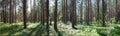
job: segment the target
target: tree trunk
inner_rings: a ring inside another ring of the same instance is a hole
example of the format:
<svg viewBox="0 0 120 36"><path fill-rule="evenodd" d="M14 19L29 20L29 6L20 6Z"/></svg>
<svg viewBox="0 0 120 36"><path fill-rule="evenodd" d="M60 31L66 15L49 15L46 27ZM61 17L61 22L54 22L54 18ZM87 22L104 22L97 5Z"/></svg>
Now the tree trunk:
<svg viewBox="0 0 120 36"><path fill-rule="evenodd" d="M93 17L92 6L91 0L87 0L89 1L88 5L89 4L88 8L89 6L89 22L92 23Z"/></svg>
<svg viewBox="0 0 120 36"><path fill-rule="evenodd" d="M57 25L57 1L59 0L55 0L55 5L54 16L54 28L56 32L58 32Z"/></svg>
<svg viewBox="0 0 120 36"><path fill-rule="evenodd" d="M106 4L105 0L102 0L102 23L103 25L101 26L105 27L106 26L105 23L105 16L106 8Z"/></svg>
<svg viewBox="0 0 120 36"><path fill-rule="evenodd" d="M99 20L99 6L100 0L97 0L97 16L96 20Z"/></svg>
<svg viewBox="0 0 120 36"><path fill-rule="evenodd" d="M62 12L63 16L62 19L63 23L65 23L65 19L66 21L65 16L65 0L62 0Z"/></svg>
<svg viewBox="0 0 120 36"><path fill-rule="evenodd" d="M71 15L72 27L74 29L78 29L75 27L76 23L76 0L71 0L71 7L72 5L71 11Z"/></svg>
<svg viewBox="0 0 120 36"><path fill-rule="evenodd" d="M120 15L119 17L120 11L119 12L120 7L119 9L120 4L119 6L119 0L116 0L116 23L120 22Z"/></svg>
<svg viewBox="0 0 120 36"><path fill-rule="evenodd" d="M81 0L80 11L80 23L84 22L83 21L83 17L82 19L83 15L83 0Z"/></svg>
<svg viewBox="0 0 120 36"><path fill-rule="evenodd" d="M3 22L6 23L7 23L7 22L6 18L7 20L6 16L6 12L7 4L7 0L2 0L3 8L2 12L3 10Z"/></svg>
<svg viewBox="0 0 120 36"><path fill-rule="evenodd" d="M26 10L27 5L26 7L27 1L28 0L24 0L23 3L23 16L24 28L25 30L27 28L27 24L25 23L27 23L26 18L26 14L27 8Z"/></svg>
<svg viewBox="0 0 120 36"><path fill-rule="evenodd" d="M49 0L47 0L46 5L46 7L47 11L46 9L47 13L46 11L47 15L47 33L48 35L46 36L49 36Z"/></svg>

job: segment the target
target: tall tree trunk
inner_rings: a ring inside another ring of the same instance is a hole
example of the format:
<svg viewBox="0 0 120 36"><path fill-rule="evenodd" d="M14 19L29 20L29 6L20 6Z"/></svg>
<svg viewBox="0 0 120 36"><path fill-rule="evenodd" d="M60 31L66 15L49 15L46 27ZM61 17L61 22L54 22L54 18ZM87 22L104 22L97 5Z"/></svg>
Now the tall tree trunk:
<svg viewBox="0 0 120 36"><path fill-rule="evenodd" d="M14 16L15 20L14 20L16 24L17 18L16 20L17 16L17 13L16 8L17 4L16 0L14 0L15 2L15 18Z"/></svg>
<svg viewBox="0 0 120 36"><path fill-rule="evenodd" d="M78 29L75 27L76 23L76 0L71 0L71 8L72 6L71 11L71 16L72 28L74 29Z"/></svg>
<svg viewBox="0 0 120 36"><path fill-rule="evenodd" d="M41 25L43 23L42 14L43 10L42 7L42 0L40 0L41 12Z"/></svg>
<svg viewBox="0 0 120 36"><path fill-rule="evenodd" d="M26 7L27 1L28 0L24 0L23 3L23 16L24 28L25 30L27 28L27 24L25 23L27 23L26 18L26 14L27 8L26 10L27 5Z"/></svg>
<svg viewBox="0 0 120 36"><path fill-rule="evenodd" d="M2 0L3 8L2 12L3 10L3 22L6 23L7 23L6 16L6 12L7 4L7 0Z"/></svg>
<svg viewBox="0 0 120 36"><path fill-rule="evenodd" d="M80 23L84 22L83 21L83 17L82 19L83 15L83 0L81 0L80 11Z"/></svg>
<svg viewBox="0 0 120 36"><path fill-rule="evenodd" d="M102 0L102 26L105 27L106 26L105 23L105 16L106 8L106 4L105 0Z"/></svg>
<svg viewBox="0 0 120 36"><path fill-rule="evenodd" d="M46 36L49 36L49 0L47 0L46 5L46 7L47 11L46 9L47 13L46 11L47 15L47 33L48 35Z"/></svg>
<svg viewBox="0 0 120 36"><path fill-rule="evenodd" d="M68 5L67 1L69 0L66 0L66 8L65 6L66 10L65 8L66 12L65 10L66 19L65 17L66 21L65 19L66 23L68 20L68 7L67 3Z"/></svg>
<svg viewBox="0 0 120 36"><path fill-rule="evenodd" d="M63 15L62 20L65 24L65 0L62 0L62 13Z"/></svg>
<svg viewBox="0 0 120 36"><path fill-rule="evenodd" d="M43 16L42 20L43 18L43 25L45 22L45 16L46 18L45 13L45 4L44 6L45 0L43 0L43 4L42 2L43 8L43 13L42 18Z"/></svg>
<svg viewBox="0 0 120 36"><path fill-rule="evenodd" d="M116 8L116 14L117 12L117 5L118 1L117 3L118 0L116 0L116 6L115 10ZM116 20L116 24L118 22L117 18L117 14L115 18Z"/></svg>
<svg viewBox="0 0 120 36"><path fill-rule="evenodd" d="M97 16L96 20L99 20L99 7L100 3L99 5L100 1L101 0L97 0Z"/></svg>
<svg viewBox="0 0 120 36"><path fill-rule="evenodd" d="M116 14L117 12L116 17L116 21L117 23L120 22L120 10L119 12L120 8L119 9L120 5L120 1L118 0L116 0Z"/></svg>
<svg viewBox="0 0 120 36"><path fill-rule="evenodd" d="M40 0L41 4L41 24L45 25L44 24L44 3L43 5L44 1L45 0Z"/></svg>
<svg viewBox="0 0 120 36"><path fill-rule="evenodd" d="M9 21L11 25L12 21L11 23L11 18L12 14L11 16L12 8L12 0L10 2L10 14L9 12L10 16L9 14Z"/></svg>
<svg viewBox="0 0 120 36"><path fill-rule="evenodd" d="M89 6L89 22L92 23L93 17L92 6L91 0L87 0L89 1L88 5L89 4L88 8Z"/></svg>
<svg viewBox="0 0 120 36"><path fill-rule="evenodd" d="M68 19L68 6L67 8L68 4L67 6L67 0L62 0L62 13L63 15L62 20L65 24L68 20L67 17Z"/></svg>
<svg viewBox="0 0 120 36"><path fill-rule="evenodd" d="M34 0L34 4L33 15L32 17L33 19L34 24L37 20L37 16L36 7L36 0Z"/></svg>
<svg viewBox="0 0 120 36"><path fill-rule="evenodd" d="M55 0L55 5L54 16L54 28L56 32L58 32L57 25L57 1L59 0Z"/></svg>
<svg viewBox="0 0 120 36"><path fill-rule="evenodd" d="M86 0L86 21L87 25L91 25L89 23L89 8L90 4L89 6L89 0Z"/></svg>

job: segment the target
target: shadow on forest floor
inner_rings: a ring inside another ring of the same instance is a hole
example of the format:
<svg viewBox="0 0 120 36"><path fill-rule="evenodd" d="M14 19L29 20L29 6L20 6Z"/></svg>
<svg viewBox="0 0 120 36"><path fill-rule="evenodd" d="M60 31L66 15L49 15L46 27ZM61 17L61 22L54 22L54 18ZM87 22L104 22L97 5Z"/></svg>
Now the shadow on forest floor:
<svg viewBox="0 0 120 36"><path fill-rule="evenodd" d="M40 24L33 29L32 30L28 35L29 36L33 36L31 35L38 36L42 36L43 32L44 34L45 29L44 25Z"/></svg>
<svg viewBox="0 0 120 36"><path fill-rule="evenodd" d="M27 29L23 29L23 25L18 25L4 24L0 24L0 36L46 36L47 35L46 26L38 23L37 24L35 23L31 24L29 24ZM57 33L54 31L53 26L50 26L50 31L49 29L50 33L49 31L50 35L55 36L57 35ZM59 35L60 32L58 32Z"/></svg>
<svg viewBox="0 0 120 36"><path fill-rule="evenodd" d="M71 23L70 25L67 25L63 23L59 23L57 27L58 27L59 32L55 32L53 23L52 26L51 24L49 30L50 36L105 36L109 35L114 36L119 36L120 30L120 24L115 24L117 25L113 24L115 25L111 25L111 27L107 26L109 27L103 27L93 26L81 25L75 26L79 29L77 30L76 30L71 27ZM3 24L1 24L0 22L0 36L46 36L47 35L46 26L39 23L32 23L28 24L28 28L27 29L23 29L23 24L21 25L16 24L18 25L6 24L1 23Z"/></svg>

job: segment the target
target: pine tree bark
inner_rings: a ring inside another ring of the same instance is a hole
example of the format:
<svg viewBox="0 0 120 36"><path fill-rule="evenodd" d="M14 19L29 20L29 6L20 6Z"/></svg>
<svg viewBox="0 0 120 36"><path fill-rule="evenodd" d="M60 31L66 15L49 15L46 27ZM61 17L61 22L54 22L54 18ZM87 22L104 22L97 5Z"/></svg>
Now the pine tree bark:
<svg viewBox="0 0 120 36"><path fill-rule="evenodd" d="M46 36L49 36L49 0L47 0L46 5L46 7L47 11L46 9L47 13L46 11L47 15L47 33L48 35Z"/></svg>
<svg viewBox="0 0 120 36"><path fill-rule="evenodd" d="M84 22L83 21L83 17L82 19L83 15L83 0L81 0L80 11L80 23Z"/></svg>
<svg viewBox="0 0 120 36"><path fill-rule="evenodd" d="M68 0L66 0L66 10L65 8L66 12L65 16L66 14L66 16L67 17L65 18L67 23L68 19Z"/></svg>
<svg viewBox="0 0 120 36"><path fill-rule="evenodd" d="M2 0L3 7L2 5L3 9L2 12L3 10L3 22L6 23L7 23L7 22L6 18L7 20L6 16L6 12L7 4L7 0Z"/></svg>
<svg viewBox="0 0 120 36"><path fill-rule="evenodd" d="M100 0L97 0L97 16L96 20L99 20L99 8Z"/></svg>
<svg viewBox="0 0 120 36"><path fill-rule="evenodd" d="M106 8L106 4L105 0L102 0L102 26L105 27L106 26L105 23L105 16Z"/></svg>
<svg viewBox="0 0 120 36"><path fill-rule="evenodd" d="M116 0L116 23L119 23L120 21L120 1L118 0Z"/></svg>
<svg viewBox="0 0 120 36"><path fill-rule="evenodd" d="M23 3L23 20L24 24L23 22L24 26L24 30L25 29L27 28L27 24L25 23L27 23L26 19L27 21L26 17L26 13L27 9L26 8L27 0L24 0Z"/></svg>
<svg viewBox="0 0 120 36"><path fill-rule="evenodd" d="M57 1L59 0L55 0L55 5L54 16L54 28L56 32L58 32L57 23Z"/></svg>
<svg viewBox="0 0 120 36"><path fill-rule="evenodd" d="M91 0L87 0L89 1L88 5L89 3L89 22L92 23L93 17L92 7L92 3Z"/></svg>
<svg viewBox="0 0 120 36"><path fill-rule="evenodd" d="M72 28L74 29L78 29L75 27L76 23L76 0L71 0L71 16Z"/></svg>
<svg viewBox="0 0 120 36"><path fill-rule="evenodd" d="M12 21L11 23L11 18L12 14L11 16L12 8L12 0L10 2L10 14L9 21L11 25Z"/></svg>
<svg viewBox="0 0 120 36"><path fill-rule="evenodd" d="M62 0L62 12L63 16L62 19L63 23L65 23L65 19L66 21L65 16L65 0Z"/></svg>

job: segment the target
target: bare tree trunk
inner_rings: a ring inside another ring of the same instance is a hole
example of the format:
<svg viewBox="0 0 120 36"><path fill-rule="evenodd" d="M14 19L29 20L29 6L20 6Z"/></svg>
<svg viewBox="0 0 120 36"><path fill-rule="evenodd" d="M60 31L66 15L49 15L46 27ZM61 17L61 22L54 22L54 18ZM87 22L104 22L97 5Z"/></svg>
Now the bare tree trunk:
<svg viewBox="0 0 120 36"><path fill-rule="evenodd" d="M49 36L49 0L47 0L46 5L46 7L47 11L46 9L47 13L46 11L47 15L47 33L48 35L46 36Z"/></svg>
<svg viewBox="0 0 120 36"><path fill-rule="evenodd" d="M117 23L120 22L120 1L118 0L116 0L116 14L117 12L116 17L116 21Z"/></svg>
<svg viewBox="0 0 120 36"><path fill-rule="evenodd" d="M99 11L100 0L97 0L97 16L96 20L99 20L99 14L100 16Z"/></svg>
<svg viewBox="0 0 120 36"><path fill-rule="evenodd" d="M45 0L43 0L43 4L42 2L43 6L43 16L42 14L43 18L42 17L43 21L43 25L45 22L45 16L46 18L45 13L45 4L44 6Z"/></svg>
<svg viewBox="0 0 120 36"><path fill-rule="evenodd" d="M71 16L72 28L74 29L78 29L75 27L76 23L76 0L71 0L71 8L72 6L71 11Z"/></svg>
<svg viewBox="0 0 120 36"><path fill-rule="evenodd" d="M91 25L89 23L89 8L90 4L89 6L89 0L86 0L86 21L87 25Z"/></svg>
<svg viewBox="0 0 120 36"><path fill-rule="evenodd" d="M68 7L67 3L68 5L67 1L69 0L66 0L66 10L65 8L66 12L65 14L66 16L65 20L66 18L66 23L68 20Z"/></svg>
<svg viewBox="0 0 120 36"><path fill-rule="evenodd" d="M106 8L106 4L105 0L102 0L102 23L103 25L101 26L105 27L106 26L105 23L105 16Z"/></svg>
<svg viewBox="0 0 120 36"><path fill-rule="evenodd" d="M55 0L55 5L54 16L54 28L56 32L58 32L57 23L57 1L59 0Z"/></svg>
<svg viewBox="0 0 120 36"><path fill-rule="evenodd" d="M10 2L10 15L9 16L10 20L9 18L10 25L12 23L11 20L11 18L12 14L11 16L12 8L12 0Z"/></svg>
<svg viewBox="0 0 120 36"><path fill-rule="evenodd" d="M92 6L91 0L87 0L89 1L88 5L89 4L88 8L89 6L89 22L92 23L93 17Z"/></svg>
<svg viewBox="0 0 120 36"><path fill-rule="evenodd" d="M6 16L6 12L7 4L7 0L2 0L3 8L2 12L3 10L3 22L6 23L7 23L7 22L6 18L7 20Z"/></svg>
<svg viewBox="0 0 120 36"><path fill-rule="evenodd" d="M16 15L17 17L16 8L17 5L16 0L14 0L15 2L15 15L14 20L15 18L14 22L16 23L17 20L15 19L17 18Z"/></svg>
<svg viewBox="0 0 120 36"><path fill-rule="evenodd" d="M62 20L65 24L65 0L62 0L62 13L63 15Z"/></svg>
<svg viewBox="0 0 120 36"><path fill-rule="evenodd" d="M27 23L26 18L27 17L26 14L27 9L26 8L27 0L24 0L23 3L23 16L24 28L25 30L27 28L27 24L25 23Z"/></svg>
<svg viewBox="0 0 120 36"><path fill-rule="evenodd" d="M41 4L41 24L45 25L44 24L44 3L43 5L44 1L45 0L40 0Z"/></svg>
<svg viewBox="0 0 120 36"><path fill-rule="evenodd" d="M80 23L84 22L83 21L83 0L81 0L80 11Z"/></svg>

